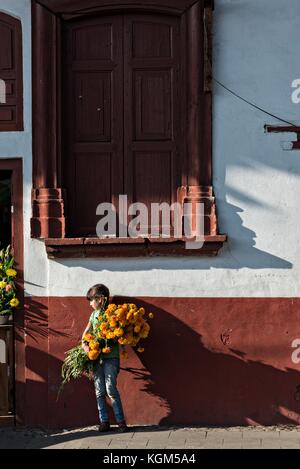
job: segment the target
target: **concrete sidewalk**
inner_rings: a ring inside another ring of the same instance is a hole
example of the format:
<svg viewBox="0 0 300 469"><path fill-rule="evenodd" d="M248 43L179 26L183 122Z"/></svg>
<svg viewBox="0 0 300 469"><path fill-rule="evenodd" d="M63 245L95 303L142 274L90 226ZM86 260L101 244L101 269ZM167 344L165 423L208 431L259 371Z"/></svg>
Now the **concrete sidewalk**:
<svg viewBox="0 0 300 469"><path fill-rule="evenodd" d="M129 432L124 434L118 434L114 426L109 433L99 434L96 427L81 428L77 429L46 432L40 430L24 428L0 428L0 449L121 449L254 449L300 449L300 426L294 427L244 427L216 428L194 427L160 427L156 426L146 427L131 426Z"/></svg>

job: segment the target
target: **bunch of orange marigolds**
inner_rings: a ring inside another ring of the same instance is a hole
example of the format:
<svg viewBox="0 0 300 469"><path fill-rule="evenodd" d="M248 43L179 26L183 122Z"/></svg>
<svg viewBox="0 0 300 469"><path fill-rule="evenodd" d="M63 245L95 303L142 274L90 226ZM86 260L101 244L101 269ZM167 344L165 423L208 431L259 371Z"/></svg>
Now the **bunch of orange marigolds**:
<svg viewBox="0 0 300 469"><path fill-rule="evenodd" d="M110 353L111 349L109 346L110 341L117 342L121 345L127 345L135 347L139 344L140 340L148 337L150 330L150 326L147 320L148 318L152 319L154 317L153 313L149 313L147 319L144 307L139 308L134 304L126 304L120 305L110 304L102 315L98 325L98 330L96 335L86 334L84 340L89 347L88 356L90 360L95 360L99 357L100 353ZM145 350L140 345L137 350L141 353ZM122 351L121 356L127 359L127 353ZM105 347L100 346L105 342Z"/></svg>

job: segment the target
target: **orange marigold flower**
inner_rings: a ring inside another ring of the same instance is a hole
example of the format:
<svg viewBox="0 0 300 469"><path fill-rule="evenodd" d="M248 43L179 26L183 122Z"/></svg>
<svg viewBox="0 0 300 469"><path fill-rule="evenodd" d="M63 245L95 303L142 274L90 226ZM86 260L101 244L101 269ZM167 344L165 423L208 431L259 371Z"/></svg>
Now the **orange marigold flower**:
<svg viewBox="0 0 300 469"><path fill-rule="evenodd" d="M98 331L100 332L96 335L97 339L117 340L120 345L129 345L135 347L141 339L148 337L150 329L150 326L146 320L153 319L154 315L152 312L146 314L145 308L139 308L135 303L124 303L122 304L112 304L108 305L105 311L105 315L99 316L99 326ZM104 347L105 350L110 347Z"/></svg>
<svg viewBox="0 0 300 469"><path fill-rule="evenodd" d="M91 350L99 350L100 346L99 348L99 342L98 342L94 340L92 341L90 341L89 346Z"/></svg>
<svg viewBox="0 0 300 469"><path fill-rule="evenodd" d="M115 336L118 337L120 337L124 335L124 330L122 328L118 328L113 332L115 332Z"/></svg>
<svg viewBox="0 0 300 469"><path fill-rule="evenodd" d="M84 340L88 342L89 342L94 339L93 335L91 334L87 334L84 336Z"/></svg>
<svg viewBox="0 0 300 469"><path fill-rule="evenodd" d="M106 347L102 349L102 352L106 354L110 353L111 350L110 347Z"/></svg>
<svg viewBox="0 0 300 469"><path fill-rule="evenodd" d="M95 350L91 350L88 354L89 359L91 360L95 360L99 357L100 353L99 351Z"/></svg>
<svg viewBox="0 0 300 469"><path fill-rule="evenodd" d="M129 322L133 317L133 313L131 312L129 312L126 317L126 318Z"/></svg>

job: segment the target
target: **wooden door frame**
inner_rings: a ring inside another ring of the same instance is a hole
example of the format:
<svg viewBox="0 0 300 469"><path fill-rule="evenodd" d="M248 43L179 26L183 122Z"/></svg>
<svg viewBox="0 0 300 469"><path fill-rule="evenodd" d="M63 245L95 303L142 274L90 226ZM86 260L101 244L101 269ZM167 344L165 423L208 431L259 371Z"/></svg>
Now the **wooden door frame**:
<svg viewBox="0 0 300 469"><path fill-rule="evenodd" d="M136 10L150 10L163 13L181 14L192 6L200 1L204 7L214 8L214 0L109 0L104 2L103 0L32 0L36 1L52 13L59 14L65 17L85 15L98 12L103 12L115 10L118 11L125 9Z"/></svg>
<svg viewBox="0 0 300 469"><path fill-rule="evenodd" d="M19 156L14 158L0 158L0 170L7 170L12 171L12 189L11 200L13 208L12 219L12 246L14 250L15 263L15 267L18 273L16 283L20 305L16 311L14 318L14 362L15 366L14 371L14 406L15 416L6 418L4 417L0 420L0 424L11 425L24 422L25 372L25 352L24 329L24 242L23 229L24 225L23 220L23 161Z"/></svg>

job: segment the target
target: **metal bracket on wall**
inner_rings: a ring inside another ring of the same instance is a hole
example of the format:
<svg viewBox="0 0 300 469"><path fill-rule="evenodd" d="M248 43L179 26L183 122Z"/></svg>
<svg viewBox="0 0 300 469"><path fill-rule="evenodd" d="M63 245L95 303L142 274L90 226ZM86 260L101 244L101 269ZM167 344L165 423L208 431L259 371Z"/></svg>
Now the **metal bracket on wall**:
<svg viewBox="0 0 300 469"><path fill-rule="evenodd" d="M281 126L265 125L265 132L268 133L296 133L297 136L297 140L287 141L285 141L281 142L281 146L283 150L287 151L296 150L300 150L300 126Z"/></svg>

